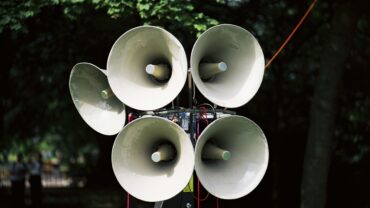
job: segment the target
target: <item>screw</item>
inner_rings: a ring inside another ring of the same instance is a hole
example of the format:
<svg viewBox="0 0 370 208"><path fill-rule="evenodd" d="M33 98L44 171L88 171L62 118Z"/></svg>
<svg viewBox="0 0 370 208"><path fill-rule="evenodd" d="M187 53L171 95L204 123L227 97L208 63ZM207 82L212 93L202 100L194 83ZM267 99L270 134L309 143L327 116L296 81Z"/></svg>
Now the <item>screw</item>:
<svg viewBox="0 0 370 208"><path fill-rule="evenodd" d="M187 203L186 206L186 208L191 208L192 207L191 203Z"/></svg>

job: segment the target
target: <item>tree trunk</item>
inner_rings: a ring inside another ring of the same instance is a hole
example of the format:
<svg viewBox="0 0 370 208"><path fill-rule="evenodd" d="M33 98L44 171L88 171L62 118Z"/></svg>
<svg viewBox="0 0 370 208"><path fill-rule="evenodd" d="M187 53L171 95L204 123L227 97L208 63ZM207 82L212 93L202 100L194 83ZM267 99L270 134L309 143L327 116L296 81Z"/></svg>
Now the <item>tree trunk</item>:
<svg viewBox="0 0 370 208"><path fill-rule="evenodd" d="M303 168L303 173L301 189L301 208L324 208L326 205L327 179L331 160L332 138L335 125L335 114L338 103L337 99L339 92L339 87L342 79L342 75L346 65L346 60L349 56L354 28L351 15L351 8L347 5L340 5L335 12L327 36L324 40L322 54L320 62L319 76L314 90L314 95L311 104L308 137L305 154Z"/></svg>

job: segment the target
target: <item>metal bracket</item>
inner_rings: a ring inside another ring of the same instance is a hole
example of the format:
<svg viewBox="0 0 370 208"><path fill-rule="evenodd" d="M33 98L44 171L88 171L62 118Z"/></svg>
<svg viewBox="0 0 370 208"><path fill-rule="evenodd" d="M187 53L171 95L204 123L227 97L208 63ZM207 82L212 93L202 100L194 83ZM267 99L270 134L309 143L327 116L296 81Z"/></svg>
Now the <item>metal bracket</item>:
<svg viewBox="0 0 370 208"><path fill-rule="evenodd" d="M164 201L158 201L160 202L155 202L154 208L162 208Z"/></svg>

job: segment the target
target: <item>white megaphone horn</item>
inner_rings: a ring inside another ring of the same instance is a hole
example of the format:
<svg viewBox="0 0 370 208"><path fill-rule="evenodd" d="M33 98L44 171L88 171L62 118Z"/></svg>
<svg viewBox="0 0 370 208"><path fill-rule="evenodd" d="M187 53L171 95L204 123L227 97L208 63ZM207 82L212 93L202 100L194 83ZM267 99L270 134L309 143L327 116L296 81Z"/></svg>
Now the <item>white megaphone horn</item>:
<svg viewBox="0 0 370 208"><path fill-rule="evenodd" d="M123 103L116 98L109 86L105 71L90 63L78 63L73 68L70 75L69 84L70 93L74 104L83 119L91 128L100 133L106 135L113 135L118 133L124 126L126 117L125 107Z"/></svg>
<svg viewBox="0 0 370 208"><path fill-rule="evenodd" d="M121 101L132 108L145 111L158 109L168 104L175 99L182 89L186 81L187 71L187 60L184 48L178 40L171 34L165 30L159 27L149 26L141 26L129 30L116 40L110 52L107 63L108 79L110 85L113 91Z"/></svg>
<svg viewBox="0 0 370 208"><path fill-rule="evenodd" d="M246 118L241 116L229 116L218 119L205 128L198 139L195 150L195 170L201 183L208 192L217 197L223 199L236 199L244 196L251 192L261 181L267 169L269 154L267 141L264 134L257 124Z"/></svg>
<svg viewBox="0 0 370 208"><path fill-rule="evenodd" d="M151 202L167 200L173 197L184 189L192 176L194 168L194 150L191 142L188 136L182 128L175 123L161 117L150 116L137 119L127 125L117 136L112 149L112 165L114 173L118 181L123 188L134 197L144 201Z"/></svg>
<svg viewBox="0 0 370 208"><path fill-rule="evenodd" d="M247 103L255 94L259 88L263 78L264 70L264 56L261 47L253 35L246 30L238 26L229 24L222 24L211 28L204 32L198 39L194 45L191 54L191 73L195 84L200 92L210 101L220 106L231 108L239 107Z"/></svg>

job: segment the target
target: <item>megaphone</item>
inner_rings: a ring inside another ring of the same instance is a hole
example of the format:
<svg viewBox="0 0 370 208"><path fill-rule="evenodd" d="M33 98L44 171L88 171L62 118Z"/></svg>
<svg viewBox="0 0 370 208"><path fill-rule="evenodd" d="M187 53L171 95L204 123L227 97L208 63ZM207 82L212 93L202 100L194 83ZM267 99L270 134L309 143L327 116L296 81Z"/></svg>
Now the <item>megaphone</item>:
<svg viewBox="0 0 370 208"><path fill-rule="evenodd" d="M117 136L113 145L112 152L112 165L114 173L118 181L123 188L134 197L147 202L163 201L173 197L184 189L191 178L194 168L194 150L191 142L188 136L182 128L176 124L166 119L159 117L151 116L137 119L128 124Z"/></svg>
<svg viewBox="0 0 370 208"><path fill-rule="evenodd" d="M229 24L222 24L211 28L206 31L198 38L193 47L191 54L191 73L195 84L200 92L210 101L220 106L231 108L239 107L247 103L255 95L261 84L264 72L264 56L261 47L253 35L246 30L238 26Z"/></svg>
<svg viewBox="0 0 370 208"><path fill-rule="evenodd" d="M215 196L222 199L236 199L244 196L251 192L261 181L267 169L269 154L267 141L264 134L257 124L246 118L241 116L229 116L220 118L213 122L205 128L198 139L195 149L195 170L203 187L210 193Z"/></svg>
<svg viewBox="0 0 370 208"><path fill-rule="evenodd" d="M109 86L105 71L90 63L78 63L73 68L70 75L69 86L70 93L74 104L82 118L91 128L100 133L106 135L115 135L124 127L126 116L124 104L114 96Z"/></svg>
<svg viewBox="0 0 370 208"><path fill-rule="evenodd" d="M171 102L181 91L186 81L187 71L187 60L184 48L181 44L172 34L161 28L153 26L141 26L129 30L117 39L110 51L107 63L108 79L110 85L114 93L125 104L135 109L144 111L153 110L163 107Z"/></svg>

